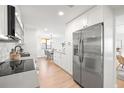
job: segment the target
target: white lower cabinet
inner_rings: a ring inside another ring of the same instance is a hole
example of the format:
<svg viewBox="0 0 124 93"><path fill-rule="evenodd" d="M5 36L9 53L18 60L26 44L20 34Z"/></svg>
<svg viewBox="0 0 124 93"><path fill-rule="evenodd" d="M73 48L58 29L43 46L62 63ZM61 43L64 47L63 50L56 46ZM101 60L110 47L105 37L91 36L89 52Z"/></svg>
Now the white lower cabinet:
<svg viewBox="0 0 124 93"><path fill-rule="evenodd" d="M58 64L58 59L57 52L54 52L54 56L53 60L54 58L54 63L57 64Z"/></svg>
<svg viewBox="0 0 124 93"><path fill-rule="evenodd" d="M72 45L67 45L66 48L67 48L66 51L66 59L65 57L67 64L66 62L67 66L67 69L68 73L72 75L73 72L72 71L73 65L72 67L73 63L73 53L72 49L73 51Z"/></svg>
<svg viewBox="0 0 124 93"><path fill-rule="evenodd" d="M54 63L57 65L70 74L71 74L70 71L70 65L69 62L71 61L68 61L67 56L65 53L54 51Z"/></svg>
<svg viewBox="0 0 124 93"><path fill-rule="evenodd" d="M65 71L66 69L66 63L65 58L65 54L62 54L61 57L61 66Z"/></svg>

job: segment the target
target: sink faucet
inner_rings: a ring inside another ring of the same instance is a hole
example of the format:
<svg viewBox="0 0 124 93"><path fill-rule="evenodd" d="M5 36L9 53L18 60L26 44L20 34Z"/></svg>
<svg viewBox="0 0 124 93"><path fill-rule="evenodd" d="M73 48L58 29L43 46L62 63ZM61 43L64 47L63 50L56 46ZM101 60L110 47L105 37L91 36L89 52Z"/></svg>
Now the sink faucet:
<svg viewBox="0 0 124 93"><path fill-rule="evenodd" d="M23 52L23 50L21 46L19 45L17 45L16 47L15 45L15 50L16 52L18 47L20 48L20 52Z"/></svg>

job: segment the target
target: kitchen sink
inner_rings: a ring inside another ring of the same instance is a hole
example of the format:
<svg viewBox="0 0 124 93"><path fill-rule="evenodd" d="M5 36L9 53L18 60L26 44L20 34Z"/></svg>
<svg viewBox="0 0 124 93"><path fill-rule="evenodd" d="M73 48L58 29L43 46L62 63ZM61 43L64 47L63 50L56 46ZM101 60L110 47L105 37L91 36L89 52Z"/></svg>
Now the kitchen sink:
<svg viewBox="0 0 124 93"><path fill-rule="evenodd" d="M30 53L26 52L22 52L24 53L20 53L21 57L29 57L30 55Z"/></svg>

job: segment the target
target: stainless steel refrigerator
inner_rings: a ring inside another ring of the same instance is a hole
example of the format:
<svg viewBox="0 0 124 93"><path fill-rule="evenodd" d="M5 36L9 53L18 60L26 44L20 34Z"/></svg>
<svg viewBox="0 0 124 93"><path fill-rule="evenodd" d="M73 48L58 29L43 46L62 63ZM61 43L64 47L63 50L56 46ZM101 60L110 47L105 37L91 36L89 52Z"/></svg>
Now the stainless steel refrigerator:
<svg viewBox="0 0 124 93"><path fill-rule="evenodd" d="M100 23L80 30L73 33L73 79L79 84L83 87L88 88L102 88L103 86L103 64L104 66L103 61L104 51L103 53L104 46L103 48L104 42L104 34L103 36L104 28L104 24L102 23Z"/></svg>

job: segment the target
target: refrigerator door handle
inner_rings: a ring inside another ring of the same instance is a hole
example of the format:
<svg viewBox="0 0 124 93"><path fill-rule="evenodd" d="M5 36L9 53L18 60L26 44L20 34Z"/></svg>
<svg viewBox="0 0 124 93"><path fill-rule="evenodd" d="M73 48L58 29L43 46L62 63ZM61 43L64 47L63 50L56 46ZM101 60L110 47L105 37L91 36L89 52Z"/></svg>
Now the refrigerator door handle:
<svg viewBox="0 0 124 93"><path fill-rule="evenodd" d="M79 60L81 63L81 38L79 41L79 50L78 48L79 52Z"/></svg>
<svg viewBox="0 0 124 93"><path fill-rule="evenodd" d="M81 62L83 62L84 56L84 42L85 41L81 40L81 54L82 58L81 56Z"/></svg>

